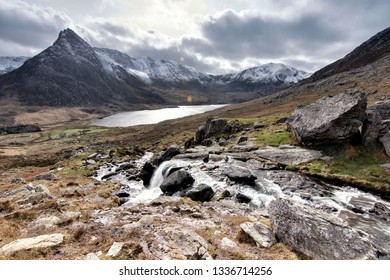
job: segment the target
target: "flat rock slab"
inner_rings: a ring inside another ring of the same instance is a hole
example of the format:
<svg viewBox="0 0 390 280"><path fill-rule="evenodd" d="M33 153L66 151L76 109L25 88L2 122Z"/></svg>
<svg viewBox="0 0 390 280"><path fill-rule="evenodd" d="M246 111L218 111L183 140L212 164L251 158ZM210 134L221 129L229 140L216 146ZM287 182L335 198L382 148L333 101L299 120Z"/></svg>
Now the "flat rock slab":
<svg viewBox="0 0 390 280"><path fill-rule="evenodd" d="M322 211L303 205L292 200L279 198L271 202L269 206L269 213L273 229L279 240L291 246L296 250L314 259L377 259L377 251L370 242L360 236L358 232L352 228L342 219Z"/></svg>
<svg viewBox="0 0 390 280"><path fill-rule="evenodd" d="M35 237L29 238L19 239L8 244L0 248L0 255L8 256L12 256L14 254L19 251L26 250L34 248L45 248L57 246L64 242L64 234L50 234L48 235L43 235Z"/></svg>
<svg viewBox="0 0 390 280"><path fill-rule="evenodd" d="M326 159L320 151L312 150L307 149L295 146L285 145L284 146L276 147L267 146L267 147L254 151L255 154L261 157L281 164L288 165L297 165L317 159Z"/></svg>

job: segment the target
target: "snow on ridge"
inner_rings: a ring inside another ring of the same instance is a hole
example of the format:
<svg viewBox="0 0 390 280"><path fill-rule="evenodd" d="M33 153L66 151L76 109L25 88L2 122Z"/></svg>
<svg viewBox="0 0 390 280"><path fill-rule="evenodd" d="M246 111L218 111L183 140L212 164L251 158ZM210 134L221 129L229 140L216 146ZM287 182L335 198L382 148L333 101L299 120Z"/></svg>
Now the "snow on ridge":
<svg viewBox="0 0 390 280"><path fill-rule="evenodd" d="M0 75L3 74L7 73L13 70L18 68L23 65L23 64L29 57L22 56L16 57L7 56L5 57L0 57Z"/></svg>

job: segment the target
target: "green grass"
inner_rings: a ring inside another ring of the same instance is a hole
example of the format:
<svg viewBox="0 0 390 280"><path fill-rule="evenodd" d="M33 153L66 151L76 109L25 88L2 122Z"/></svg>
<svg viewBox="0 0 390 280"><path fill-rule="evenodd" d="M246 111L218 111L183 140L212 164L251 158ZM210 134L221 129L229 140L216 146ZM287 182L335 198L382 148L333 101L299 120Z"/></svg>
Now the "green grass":
<svg viewBox="0 0 390 280"><path fill-rule="evenodd" d="M299 166L300 170L305 173L323 175L330 178L339 179L347 184L351 184L362 187L366 189L371 189L385 193L390 193L390 172L380 167L380 165L389 162L390 160L379 147L373 148L368 148L358 145L344 144L346 145L329 145L316 148L322 150L324 154L332 157L332 160L326 161L316 160Z"/></svg>
<svg viewBox="0 0 390 280"><path fill-rule="evenodd" d="M290 134L290 133L286 131L284 125L270 125L266 127L250 133L248 136L252 138L256 138L255 143L262 146L270 145L273 146L278 146L284 144L294 144L295 142L293 138Z"/></svg>

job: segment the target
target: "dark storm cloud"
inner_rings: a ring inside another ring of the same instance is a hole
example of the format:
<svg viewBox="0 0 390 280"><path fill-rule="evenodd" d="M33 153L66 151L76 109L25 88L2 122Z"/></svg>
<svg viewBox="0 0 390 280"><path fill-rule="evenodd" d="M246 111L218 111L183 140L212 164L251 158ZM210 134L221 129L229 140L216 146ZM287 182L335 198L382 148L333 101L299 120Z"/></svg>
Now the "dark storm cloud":
<svg viewBox="0 0 390 280"><path fill-rule="evenodd" d="M0 1L0 38L6 44L11 46L16 45L22 46L26 48L44 48L51 44L57 36L59 31L67 27L71 21L69 17L65 14L57 11L51 8L39 8L34 5L30 5L21 1Z"/></svg>
<svg viewBox="0 0 390 280"><path fill-rule="evenodd" d="M308 55L317 52L322 45L341 41L345 34L341 31L336 30L331 24L321 20L320 17L313 15L306 15L300 18L291 20L287 20L272 18L263 18L259 16L251 15L241 15L232 11L226 11L223 15L217 18L211 18L203 23L201 27L203 38L184 38L183 43L185 48L198 53L202 53L218 57L236 60L251 57L271 58L306 52Z"/></svg>

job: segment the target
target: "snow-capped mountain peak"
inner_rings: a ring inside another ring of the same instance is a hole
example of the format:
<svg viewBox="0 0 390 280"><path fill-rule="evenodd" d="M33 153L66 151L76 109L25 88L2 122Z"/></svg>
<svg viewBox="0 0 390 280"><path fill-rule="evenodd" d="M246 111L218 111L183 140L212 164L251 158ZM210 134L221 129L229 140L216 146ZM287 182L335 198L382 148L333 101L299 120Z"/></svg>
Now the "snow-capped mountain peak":
<svg viewBox="0 0 390 280"><path fill-rule="evenodd" d="M268 63L261 66L250 68L242 71L232 76L231 79L236 80L243 82L254 83L265 82L263 83L270 82L283 83L288 85L296 83L310 76L310 74L301 70L279 63Z"/></svg>

